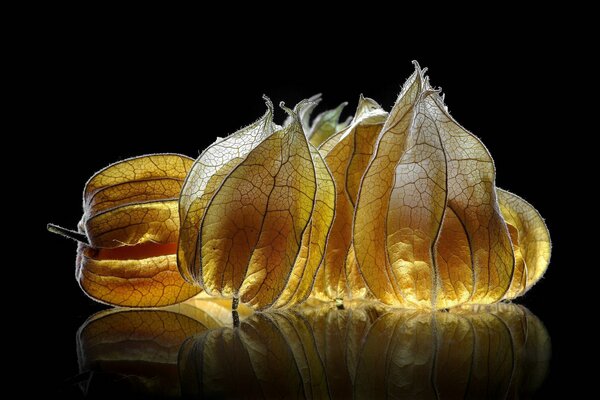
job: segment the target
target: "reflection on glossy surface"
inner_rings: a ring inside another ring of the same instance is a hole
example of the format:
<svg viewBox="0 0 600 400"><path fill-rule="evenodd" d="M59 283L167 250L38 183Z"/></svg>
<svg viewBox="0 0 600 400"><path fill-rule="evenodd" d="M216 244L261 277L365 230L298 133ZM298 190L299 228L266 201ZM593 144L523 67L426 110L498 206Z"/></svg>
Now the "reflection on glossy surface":
<svg viewBox="0 0 600 400"><path fill-rule="evenodd" d="M524 307L508 304L458 309L447 312L430 312L394 310L371 304L357 304L340 311L334 307L304 308L292 311L251 314L249 310L240 310L240 326L234 329L228 302L212 301L198 301L162 310L113 310L92 316L78 332L78 353L81 372L90 376L81 388L88 396L171 397L212 398L426 398L501 398L530 397L545 379L550 355L550 339L541 322Z"/></svg>

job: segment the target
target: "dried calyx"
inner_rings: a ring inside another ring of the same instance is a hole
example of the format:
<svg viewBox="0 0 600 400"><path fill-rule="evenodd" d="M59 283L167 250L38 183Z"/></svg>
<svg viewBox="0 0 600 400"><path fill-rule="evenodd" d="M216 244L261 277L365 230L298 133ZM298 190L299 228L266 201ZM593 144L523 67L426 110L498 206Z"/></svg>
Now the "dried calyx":
<svg viewBox="0 0 600 400"><path fill-rule="evenodd" d="M450 116L438 90L433 89L418 64L389 114L372 99L361 97L354 117L341 124L338 119L345 104L320 114L311 125L310 115L321 96L300 102L292 111L282 106L289 116L281 128L273 122L273 107L269 99L264 117L208 147L195 162L179 155L152 155L124 161L97 173L88 183L84 194L84 213L78 235L86 234L87 244L80 236L77 275L83 289L93 297L113 305L152 306L181 302L203 289L207 295L233 298L258 310L288 307L302 303L311 296L320 300L375 299L389 305L409 308L442 309L459 305L492 303L522 295L541 278L548 266L551 246L548 231L538 212L520 197L496 188L494 162L484 145Z"/></svg>

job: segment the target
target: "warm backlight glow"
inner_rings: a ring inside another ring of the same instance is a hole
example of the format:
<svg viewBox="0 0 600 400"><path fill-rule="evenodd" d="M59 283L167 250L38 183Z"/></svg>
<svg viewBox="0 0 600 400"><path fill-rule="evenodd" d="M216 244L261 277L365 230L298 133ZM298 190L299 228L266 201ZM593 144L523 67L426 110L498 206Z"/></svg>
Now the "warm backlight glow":
<svg viewBox="0 0 600 400"><path fill-rule="evenodd" d="M310 114L320 100L319 95L303 101L292 110L280 105L288 115L281 127L273 121L274 107L266 98L267 112L258 121L212 144L194 161L184 156L165 154L143 156L116 163L95 174L85 186L84 213L76 240L85 234L89 242L79 244L77 277L83 289L94 298L110 304L137 307L159 306L182 302L202 290L209 296L232 298L234 307L241 303L258 310L296 306L311 298L323 301L374 300L393 307L436 310L471 304L488 304L516 298L531 288L544 274L550 261L551 245L549 233L539 213L525 200L495 186L496 170L491 155L479 139L457 123L449 113L439 89L432 87L418 64L389 113L373 100L361 96L354 116L341 124L338 120L345 103L310 120Z"/></svg>

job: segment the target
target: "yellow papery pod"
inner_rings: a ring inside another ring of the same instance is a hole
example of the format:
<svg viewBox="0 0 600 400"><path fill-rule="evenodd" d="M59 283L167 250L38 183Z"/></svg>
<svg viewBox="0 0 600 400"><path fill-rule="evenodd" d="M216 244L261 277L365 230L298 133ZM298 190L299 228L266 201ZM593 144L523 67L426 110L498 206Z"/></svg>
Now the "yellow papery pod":
<svg viewBox="0 0 600 400"><path fill-rule="evenodd" d="M449 115L437 91L431 89L418 66L416 72L407 83L380 136L377 150L363 178L354 223L354 242L358 263L367 284L378 298L391 305L438 309L451 307L464 303L492 303L503 299L511 284L516 264L508 229L499 209L495 185L495 168L489 153L478 139L455 122Z"/></svg>
<svg viewBox="0 0 600 400"><path fill-rule="evenodd" d="M375 147L376 139L388 114L373 100L361 95L355 116L348 128L330 138L318 149L324 157L336 184L336 192L335 215L328 240L326 253L322 264L319 270L313 291L313 295L322 300L332 300L345 298L361 298L366 296L367 292L364 282L357 269L352 241L352 220L360 181Z"/></svg>
<svg viewBox="0 0 600 400"><path fill-rule="evenodd" d="M79 226L80 241L77 253L76 277L83 290L95 300L114 305L134 307L162 306L181 302L197 294L200 289L184 282L178 271L175 253L179 230L179 220L177 212L177 199L185 177L193 162L189 157L173 154L156 154L129 159L113 164L95 174L87 183L84 192L84 214Z"/></svg>
<svg viewBox="0 0 600 400"><path fill-rule="evenodd" d="M512 244L515 260L512 281L508 290L504 295L504 299L514 299L522 294L527 284L527 270L520 246L518 229L505 220L506 222Z"/></svg>
<svg viewBox="0 0 600 400"><path fill-rule="evenodd" d="M409 130L405 151L395 169L396 175L387 214L387 245L389 258L403 297L418 307L445 308L466 302L489 303L502 299L511 282L514 265L513 251L507 228L499 211L495 196L493 161L480 141L454 122L448 115L436 92L424 89L414 111L413 123ZM461 258L461 250L470 250L472 265L456 261L447 274L442 271L437 261L447 262L448 258L441 256L437 248L445 225L451 222L455 215L466 233L469 247L453 247L454 259Z"/></svg>
<svg viewBox="0 0 600 400"><path fill-rule="evenodd" d="M303 301L310 293L316 271L321 261L333 215L335 191L331 177L320 155L308 142L298 115L309 102L302 102L293 111L286 109L292 118L283 128L272 132L271 111L256 123L217 143L203 153L195 164L186 181L180 201L180 212L184 220L179 246L180 266L186 278L198 281L209 294L239 299L257 309L289 306ZM236 151L236 142L247 143L244 151L227 157L220 154L231 146Z"/></svg>
<svg viewBox="0 0 600 400"><path fill-rule="evenodd" d="M352 117L348 117L345 121L339 122L340 115L348 102L344 102L334 109L324 111L319 114L311 121L311 117L314 110L322 100L321 94L317 94L304 101L307 103L297 114L306 135L313 146L320 147L324 142L329 140L333 136L342 131L347 127L352 119ZM294 118L288 117L282 126L287 126Z"/></svg>
<svg viewBox="0 0 600 400"><path fill-rule="evenodd" d="M336 196L334 183L331 175L319 152L311 144L311 150L317 181L317 188L314 207L309 225L303 235L302 247L297 257L289 280L283 293L275 303L275 307L291 306L302 303L311 293L318 269L322 262L326 246L329 245L328 239L334 214L334 207Z"/></svg>
<svg viewBox="0 0 600 400"><path fill-rule="evenodd" d="M320 101L320 94L298 104L293 111L282 106L289 115L282 128L273 123L273 105L266 97L267 111L261 119L206 148L195 162L186 157L172 154L148 155L118 162L95 174L85 186L84 215L76 232L49 225L49 229L78 240L76 276L83 290L95 300L114 305L136 307L163 306L182 302L204 289L206 295L231 299L235 309L240 301L255 310L289 307L303 303L311 294L314 301L335 301L338 306L353 299L374 298L393 307L435 310L470 304L488 304L522 295L544 275L550 259L551 243L547 228L538 212L522 199L495 186L496 170L490 154L479 139L458 124L449 114L439 90L433 89L417 63L414 73L409 77L389 115L373 100L361 96L354 118L340 124L339 118L346 103L318 115L310 125L310 114Z"/></svg>
<svg viewBox="0 0 600 400"><path fill-rule="evenodd" d="M523 294L531 288L545 273L549 263L551 254L551 242L549 232L542 218L535 208L518 196L507 191L498 189L498 198L501 212L511 231L511 236L515 250L521 262L523 270L521 274L521 279L514 279L511 289L505 298L513 298Z"/></svg>
<svg viewBox="0 0 600 400"><path fill-rule="evenodd" d="M344 102L334 109L325 111L316 116L307 134L309 141L313 146L318 147L325 141L338 132L344 129L348 123L348 120L340 123L339 119L342 112L347 103Z"/></svg>
<svg viewBox="0 0 600 400"><path fill-rule="evenodd" d="M356 259L362 275L371 293L382 302L389 304L406 306L410 304L402 297L399 286L388 257L386 227L387 215L395 174L395 166L403 154L408 129L412 122L413 108L424 87L422 75L419 69L406 82L377 140L376 149L363 176L358 194L353 222L353 241Z"/></svg>
<svg viewBox="0 0 600 400"><path fill-rule="evenodd" d="M193 165L185 180L179 200L179 215L182 222L178 248L178 262L180 271L187 281L192 282L200 280L200 269L201 261L199 257L200 245L200 227L209 202L221 186L224 180L248 155L255 148L274 132L276 127L273 123L273 106L269 99L265 98L267 110L263 117L254 123L238 131L223 139L219 139L212 145L205 149Z"/></svg>

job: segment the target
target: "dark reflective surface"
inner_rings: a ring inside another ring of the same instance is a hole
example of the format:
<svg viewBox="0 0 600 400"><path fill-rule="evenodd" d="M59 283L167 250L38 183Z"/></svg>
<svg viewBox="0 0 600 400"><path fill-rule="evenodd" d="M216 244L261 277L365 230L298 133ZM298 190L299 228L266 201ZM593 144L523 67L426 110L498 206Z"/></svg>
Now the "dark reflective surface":
<svg viewBox="0 0 600 400"><path fill-rule="evenodd" d="M380 398L530 398L542 383L547 372L551 349L550 339L542 323L523 306L503 304L486 308L473 308L434 313L392 310L375 305L352 305L343 310L332 307L309 308L293 311L253 314L241 309L239 327L233 329L231 315L225 302L198 301L193 305L184 305L165 310L114 310L95 314L78 331L77 344L80 373L78 386L90 398L122 397L133 398Z"/></svg>

